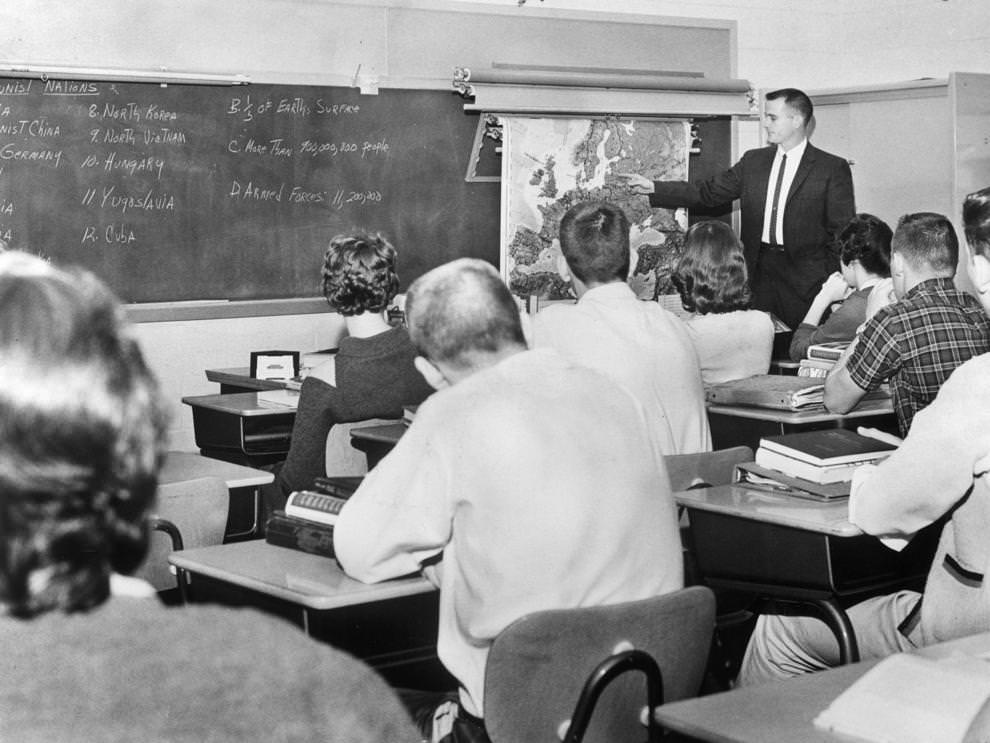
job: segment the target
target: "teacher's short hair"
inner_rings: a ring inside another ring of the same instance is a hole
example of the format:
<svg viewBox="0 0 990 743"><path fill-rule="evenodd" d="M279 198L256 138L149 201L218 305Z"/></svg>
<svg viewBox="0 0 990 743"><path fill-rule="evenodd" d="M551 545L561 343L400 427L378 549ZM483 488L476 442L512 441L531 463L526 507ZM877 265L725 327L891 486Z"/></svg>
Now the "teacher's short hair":
<svg viewBox="0 0 990 743"><path fill-rule="evenodd" d="M966 196L962 211L965 236L971 251L975 254L990 258L990 187L986 187Z"/></svg>

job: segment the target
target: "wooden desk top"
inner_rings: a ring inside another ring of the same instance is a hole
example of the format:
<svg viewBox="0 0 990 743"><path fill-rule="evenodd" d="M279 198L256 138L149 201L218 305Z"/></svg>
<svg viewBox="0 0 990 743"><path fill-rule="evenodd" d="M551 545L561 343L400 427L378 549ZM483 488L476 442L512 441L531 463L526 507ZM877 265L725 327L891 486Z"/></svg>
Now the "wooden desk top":
<svg viewBox="0 0 990 743"><path fill-rule="evenodd" d="M716 414L795 425L816 423L888 414L893 415L894 411L891 398L862 400L852 411L845 414L832 413L819 406L797 411L780 410L751 406L708 404L707 409L710 414Z"/></svg>
<svg viewBox="0 0 990 743"><path fill-rule="evenodd" d="M295 415L295 408L268 401L259 400L256 392L220 394L182 397L182 402L193 407L198 407L238 416L246 417L280 415Z"/></svg>
<svg viewBox="0 0 990 743"><path fill-rule="evenodd" d="M879 660L869 660L795 678L672 703L659 707L655 715L662 725L709 743L808 743L848 741L847 737L825 731L814 727L812 720ZM990 632L919 649L918 654L936 658L945 657L952 653L979 654L990 650Z"/></svg>
<svg viewBox="0 0 990 743"><path fill-rule="evenodd" d="M852 537L863 533L860 529L848 521L848 499L824 502L771 492L739 484L732 484L681 491L674 494L677 504L687 508L707 511L812 531L840 537Z"/></svg>
<svg viewBox="0 0 990 743"><path fill-rule="evenodd" d="M203 456L197 453L171 451L166 454L165 462L159 474L159 483L173 483L210 476L218 477L226 482L228 488L254 487L272 482L274 478L274 473Z"/></svg>
<svg viewBox="0 0 990 743"><path fill-rule="evenodd" d="M285 380L264 380L251 377L249 367L235 367L237 368L209 369L205 371L207 379L213 382L250 389L259 390L283 389L287 386Z"/></svg>
<svg viewBox="0 0 990 743"><path fill-rule="evenodd" d="M203 575L287 601L314 610L327 610L435 591L431 583L419 575L373 584L366 584L347 577L333 559L269 544L263 540L247 541L173 552L168 558L170 563L193 573Z"/></svg>

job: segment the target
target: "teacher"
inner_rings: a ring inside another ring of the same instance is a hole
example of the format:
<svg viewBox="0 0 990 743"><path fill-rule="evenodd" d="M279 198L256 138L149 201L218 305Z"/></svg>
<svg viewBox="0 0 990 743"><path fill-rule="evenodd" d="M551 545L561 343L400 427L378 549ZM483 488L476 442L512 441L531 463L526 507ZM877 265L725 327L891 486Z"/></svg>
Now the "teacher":
<svg viewBox="0 0 990 743"><path fill-rule="evenodd" d="M838 269L838 256L831 244L855 213L853 186L848 161L812 146L806 137L813 113L813 104L805 93L789 87L767 93L763 118L769 146L747 151L729 170L698 183L652 181L639 174L621 174L634 193L649 195L651 207L715 207L740 199L741 237L752 286L754 308L772 312L792 329L798 326L827 276Z"/></svg>

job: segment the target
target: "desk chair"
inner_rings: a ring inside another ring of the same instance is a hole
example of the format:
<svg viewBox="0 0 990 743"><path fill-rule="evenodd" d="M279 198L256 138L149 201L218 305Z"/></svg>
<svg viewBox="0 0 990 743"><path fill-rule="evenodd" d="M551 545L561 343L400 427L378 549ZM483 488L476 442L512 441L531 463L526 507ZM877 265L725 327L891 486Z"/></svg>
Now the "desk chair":
<svg viewBox="0 0 990 743"><path fill-rule="evenodd" d="M184 602L186 577L183 571L173 572L167 560L168 554L177 549L222 544L228 515L229 493L226 482L216 477L205 477L184 481L160 484L151 522L155 530L151 533L148 557L134 575L148 581L160 592L177 591L180 600Z"/></svg>
<svg viewBox="0 0 990 743"><path fill-rule="evenodd" d="M352 446L350 433L352 428L398 423L400 419L390 419L374 418L347 423L335 423L327 436L325 467L327 476L358 476L366 474L368 470L366 454Z"/></svg>
<svg viewBox="0 0 990 743"><path fill-rule="evenodd" d="M651 741L659 741L659 729L648 710L664 702L696 696L702 680L714 626L715 600L710 588L694 586L657 597L607 606L541 611L520 618L504 629L495 639L488 656L485 679L485 724L492 743L569 743L643 740L644 726L648 727ZM648 678L646 694L642 680L625 671L641 670Z"/></svg>

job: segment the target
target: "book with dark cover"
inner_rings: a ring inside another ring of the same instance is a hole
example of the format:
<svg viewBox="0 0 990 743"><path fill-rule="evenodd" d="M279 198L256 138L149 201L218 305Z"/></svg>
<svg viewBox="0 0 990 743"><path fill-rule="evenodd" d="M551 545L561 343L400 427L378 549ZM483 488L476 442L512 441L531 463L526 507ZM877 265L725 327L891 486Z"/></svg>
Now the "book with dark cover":
<svg viewBox="0 0 990 743"><path fill-rule="evenodd" d="M806 352L807 359L818 359L830 361L836 361L850 344L850 341L829 341L810 345Z"/></svg>
<svg viewBox="0 0 990 743"><path fill-rule="evenodd" d="M892 444L862 435L854 431L840 428L818 430L764 437L760 441L760 447L800 461L822 467L844 464L868 462L883 458L898 447Z"/></svg>
<svg viewBox="0 0 990 743"><path fill-rule="evenodd" d="M706 402L711 404L742 405L788 410L798 410L822 404L824 385L820 379L777 374L764 374L712 385L706 388Z"/></svg>
<svg viewBox="0 0 990 743"><path fill-rule="evenodd" d="M876 462L885 457L887 453L878 454L876 459L872 459L825 466L814 464L784 455L778 452L759 447L755 454L755 460L757 464L792 477L800 478L821 484L851 481L855 470L863 464Z"/></svg>
<svg viewBox="0 0 990 743"><path fill-rule="evenodd" d="M336 476L316 477L313 487L314 491L346 499L352 495L360 485L363 480L363 476L359 475L355 476Z"/></svg>
<svg viewBox="0 0 990 743"><path fill-rule="evenodd" d="M269 543L331 558L335 556L333 544L333 527L315 522L286 515L284 511L276 510L266 523L265 539Z"/></svg>

